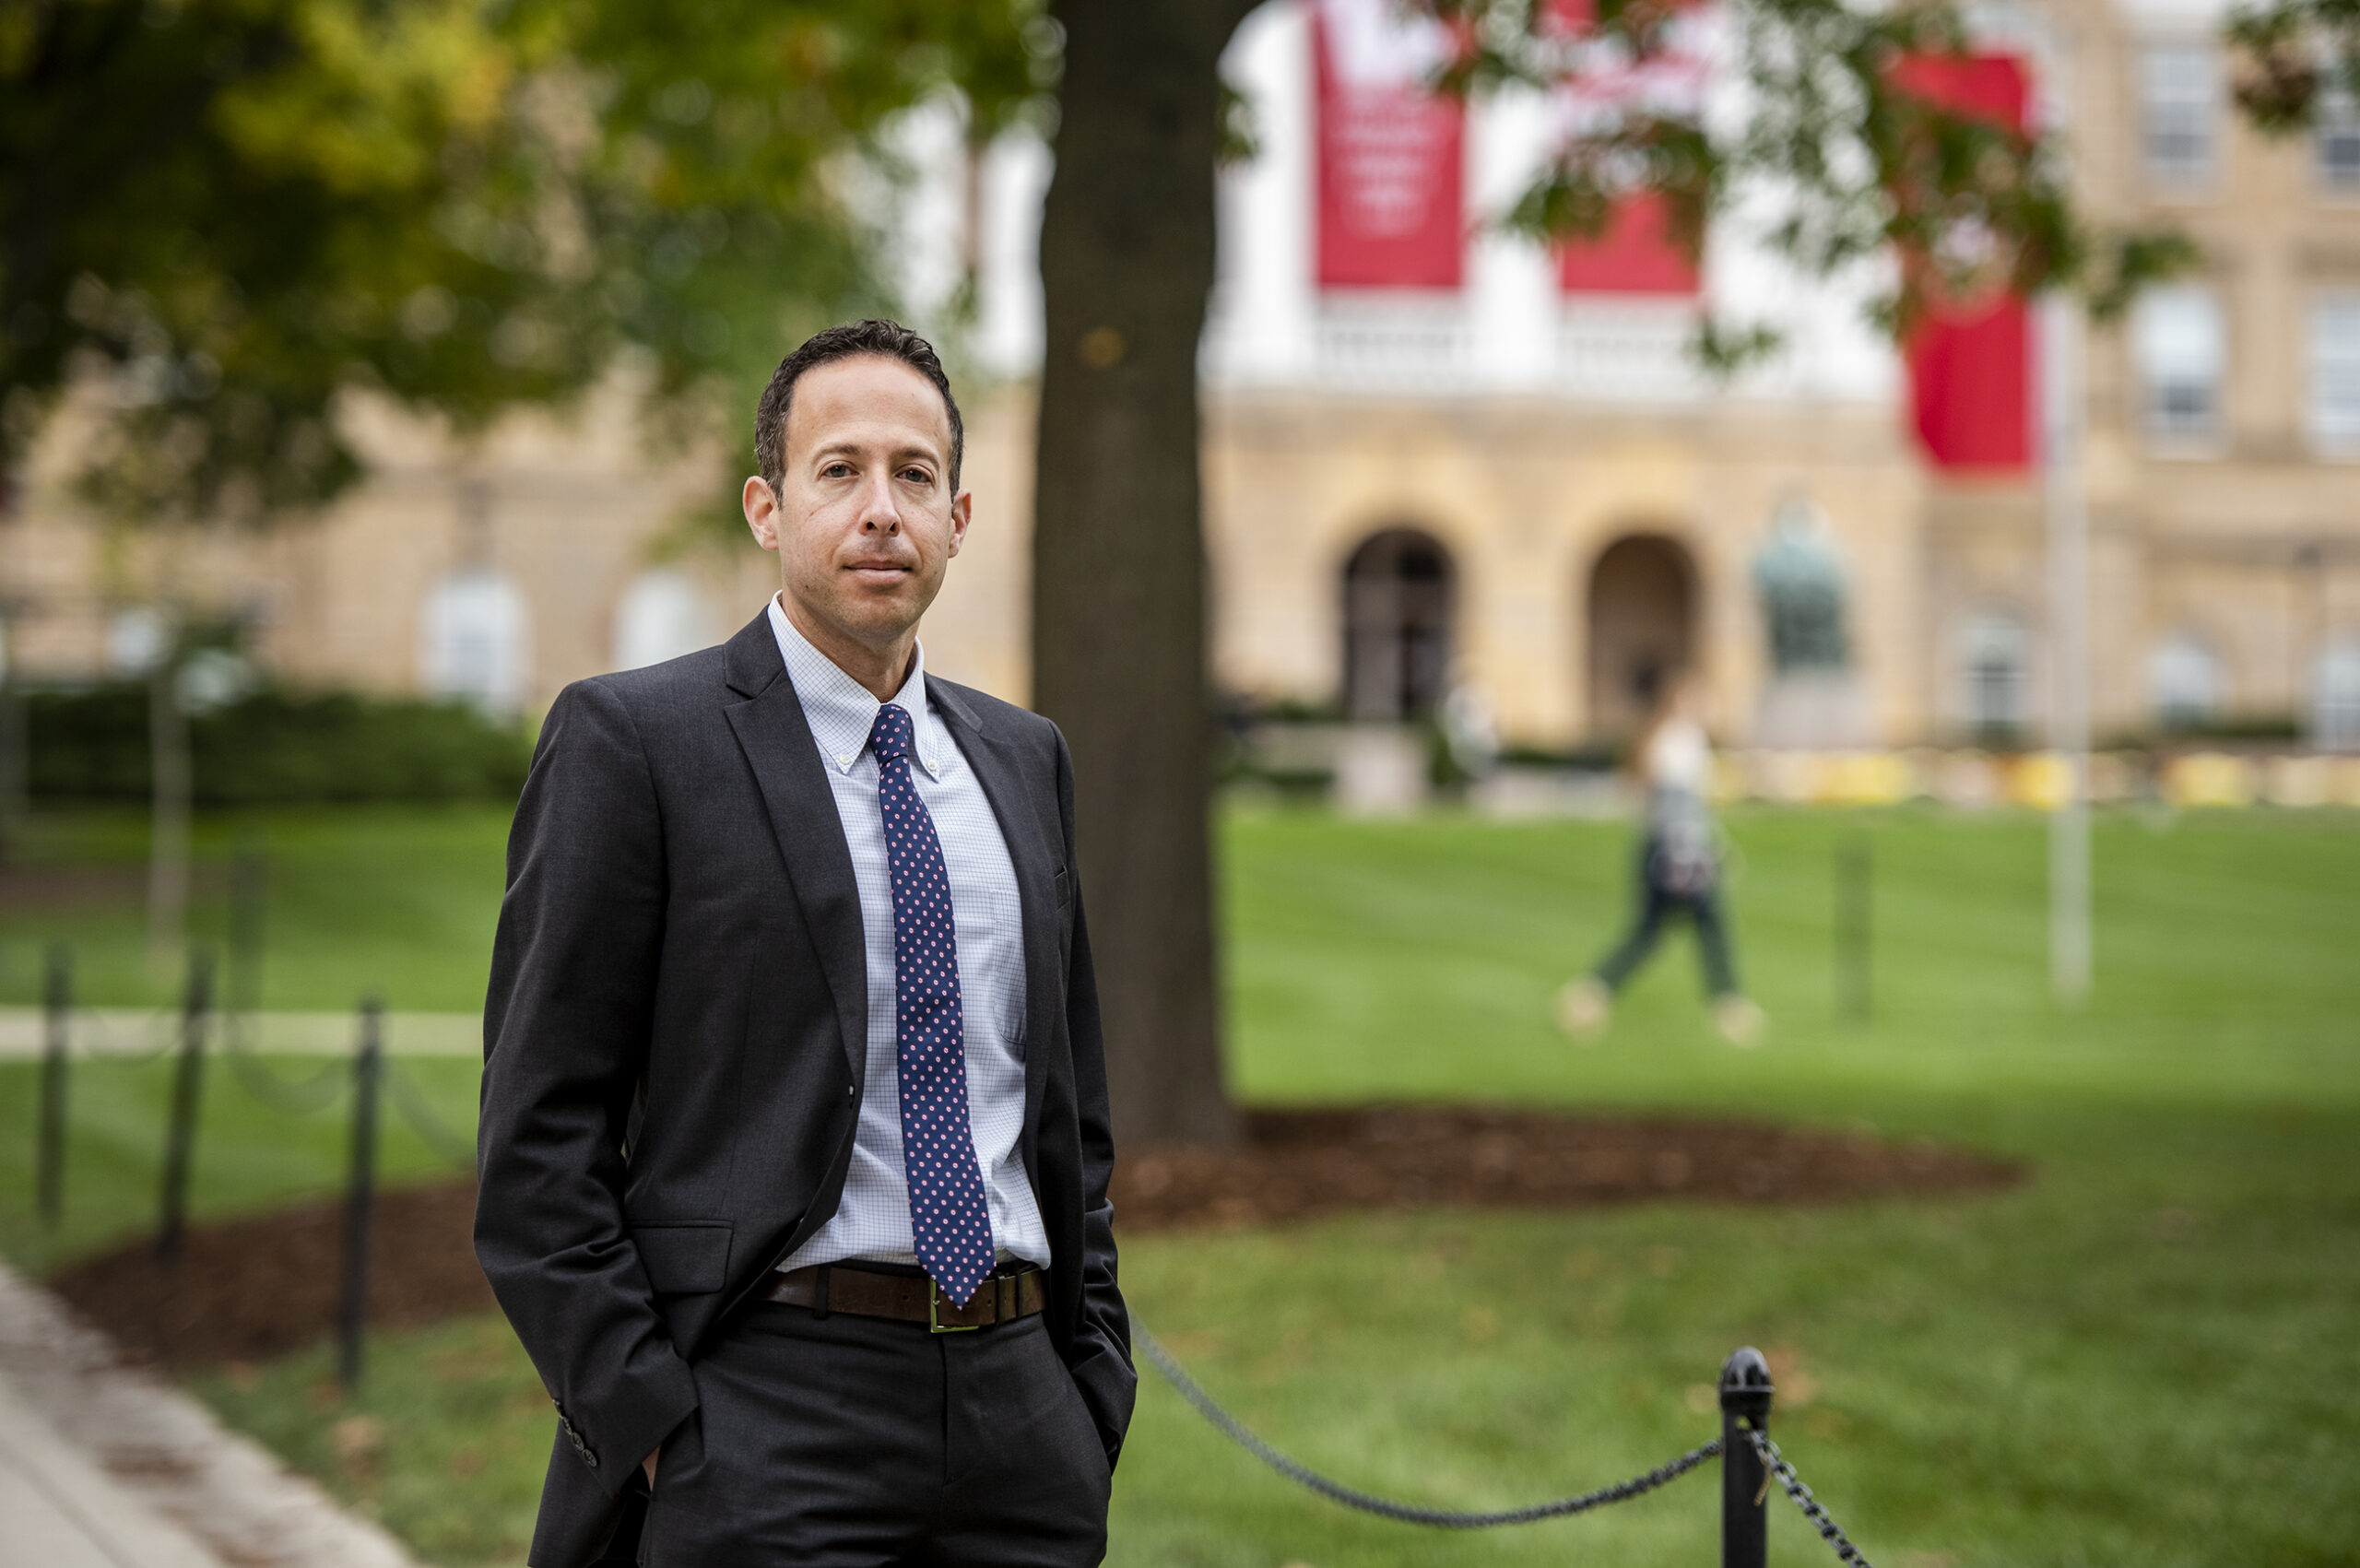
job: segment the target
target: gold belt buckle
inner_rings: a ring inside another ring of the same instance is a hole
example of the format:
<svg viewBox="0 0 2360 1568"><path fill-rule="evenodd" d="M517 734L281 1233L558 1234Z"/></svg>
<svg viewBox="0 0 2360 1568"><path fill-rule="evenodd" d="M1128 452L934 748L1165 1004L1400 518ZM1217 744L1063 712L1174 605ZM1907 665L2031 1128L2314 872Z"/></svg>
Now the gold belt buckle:
<svg viewBox="0 0 2360 1568"><path fill-rule="evenodd" d="M939 1334L974 1331L985 1326L981 1324L945 1324L940 1320L939 1307L943 1299L938 1282L929 1277L929 1327L931 1333Z"/></svg>

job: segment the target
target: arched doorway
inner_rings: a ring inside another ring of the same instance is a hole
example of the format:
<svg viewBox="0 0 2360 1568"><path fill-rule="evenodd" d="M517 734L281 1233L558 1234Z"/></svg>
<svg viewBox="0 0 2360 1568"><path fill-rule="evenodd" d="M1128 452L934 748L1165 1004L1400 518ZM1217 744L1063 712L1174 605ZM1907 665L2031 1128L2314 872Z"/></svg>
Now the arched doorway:
<svg viewBox="0 0 2360 1568"><path fill-rule="evenodd" d="M1692 661L1696 626L1697 575L1691 556L1678 541L1662 535L1632 535L1616 540L1599 556L1590 572L1587 596L1587 690L1591 733L1601 737L1628 736L1647 718L1669 674Z"/></svg>
<svg viewBox="0 0 2360 1568"><path fill-rule="evenodd" d="M1344 570L1344 702L1347 714L1355 720L1397 721L1426 716L1442 698L1450 666L1455 572L1447 548L1431 536L1412 528L1390 528L1368 537L1351 554Z"/></svg>

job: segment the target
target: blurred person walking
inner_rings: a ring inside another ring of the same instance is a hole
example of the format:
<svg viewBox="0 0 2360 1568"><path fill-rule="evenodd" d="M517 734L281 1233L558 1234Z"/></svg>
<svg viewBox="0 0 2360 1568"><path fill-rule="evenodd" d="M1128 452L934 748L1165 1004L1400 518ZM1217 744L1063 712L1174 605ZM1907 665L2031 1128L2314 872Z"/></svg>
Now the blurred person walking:
<svg viewBox="0 0 2360 1568"><path fill-rule="evenodd" d="M476 1244L487 1275L559 1409L530 1561L543 1568L604 1563L1090 1568L1103 1557L1110 1480L1136 1391L1106 1195L1113 1158L1099 1009L1076 868L1071 760L1053 724L926 671L916 631L969 528L959 412L935 350L906 328L874 320L822 331L783 360L760 402L742 511L760 545L780 555L781 592L724 646L567 687L548 716L513 825L487 1008Z"/></svg>
<svg viewBox="0 0 2360 1568"><path fill-rule="evenodd" d="M1554 1009L1561 1028L1577 1039L1595 1038L1609 1022L1613 996L1655 949L1669 919L1685 914L1695 925L1705 980L1717 1030L1732 1044L1752 1045L1759 1037L1764 1015L1739 989L1719 890L1722 870L1717 829L1708 805L1713 756L1703 721L1704 693L1700 683L1686 670L1669 673L1654 712L1632 749L1631 771L1646 793L1645 829L1639 854L1635 921L1623 940L1587 974L1569 982L1558 992Z"/></svg>

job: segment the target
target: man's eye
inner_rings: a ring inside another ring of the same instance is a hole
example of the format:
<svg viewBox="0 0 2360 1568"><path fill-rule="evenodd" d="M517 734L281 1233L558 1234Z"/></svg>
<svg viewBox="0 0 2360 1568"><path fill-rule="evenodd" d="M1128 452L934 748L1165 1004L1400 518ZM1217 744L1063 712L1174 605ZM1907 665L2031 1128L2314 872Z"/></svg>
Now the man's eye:
<svg viewBox="0 0 2360 1568"><path fill-rule="evenodd" d="M829 464L823 470L823 477L847 477L851 471L849 466L841 462Z"/></svg>
<svg viewBox="0 0 2360 1568"><path fill-rule="evenodd" d="M903 470L903 476L906 481L918 484L930 482L931 475L926 470L914 467Z"/></svg>

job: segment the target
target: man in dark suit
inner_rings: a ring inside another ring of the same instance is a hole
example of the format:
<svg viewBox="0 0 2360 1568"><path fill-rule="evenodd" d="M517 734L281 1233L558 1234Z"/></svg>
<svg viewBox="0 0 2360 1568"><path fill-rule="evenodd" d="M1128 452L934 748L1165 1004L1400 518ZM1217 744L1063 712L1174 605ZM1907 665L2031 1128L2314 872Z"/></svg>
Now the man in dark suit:
<svg viewBox="0 0 2360 1568"><path fill-rule="evenodd" d="M1103 1555L1107 1490L1136 1388L1106 1196L1112 1156L1097 1000L1076 873L1070 757L1045 719L926 673L915 631L969 526L960 413L931 347L893 323L866 322L823 331L784 360L761 402L743 511L759 542L781 557L782 592L724 647L567 687L549 713L514 822L487 1008L476 1247L499 1299L553 1397L560 1422L529 1560L538 1565L1093 1564Z"/></svg>

